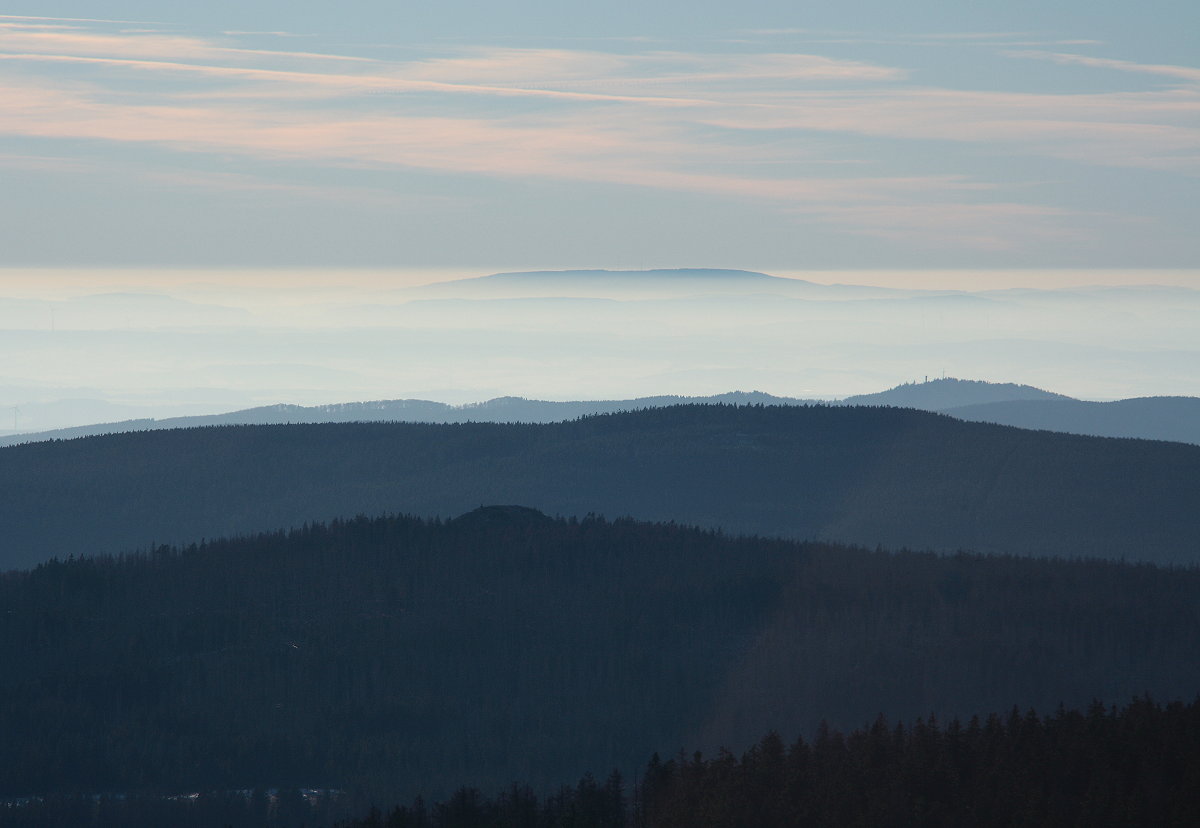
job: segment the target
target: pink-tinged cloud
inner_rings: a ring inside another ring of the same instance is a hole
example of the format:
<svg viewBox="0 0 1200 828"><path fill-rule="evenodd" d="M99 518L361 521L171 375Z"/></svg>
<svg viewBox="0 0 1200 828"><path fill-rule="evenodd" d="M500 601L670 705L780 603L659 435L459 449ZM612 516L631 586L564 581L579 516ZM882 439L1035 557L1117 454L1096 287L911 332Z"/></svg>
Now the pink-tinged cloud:
<svg viewBox="0 0 1200 828"><path fill-rule="evenodd" d="M40 63L85 68L73 81L0 82L0 134L166 146L175 150L370 168L412 168L498 177L600 182L755 201L822 217L840 227L886 238L940 243L952 236L968 246L1000 250L1020 239L1073 233L1069 211L1007 203L963 203L969 193L985 200L998 186L952 173L911 176L805 176L794 173L797 162L839 160L810 155L807 145L840 133L893 139L953 141L1096 164L1200 171L1200 90L1186 88L1084 95L983 92L902 86L903 72L889 67L803 54L696 54L662 51L616 54L585 50L487 48L418 61L384 61L305 52L242 49L200 38L154 33L125 34L13 29L0 35L0 66L22 64L23 78ZM241 177L157 175L160 185L274 190ZM204 87L138 86L146 78L202 78ZM1132 69L1183 77L1175 66ZM539 102L537 107L499 106L504 98Z"/></svg>
<svg viewBox="0 0 1200 828"><path fill-rule="evenodd" d="M421 83L446 84L438 90L462 89L497 92L508 87L516 93L585 95L591 99L624 99L632 97L662 101L683 100L677 87L719 83L751 83L769 81L893 81L903 76L901 70L853 61L799 54L698 54L659 52L623 55L581 50L492 48L469 50L455 56L387 64L385 74L351 77L331 75L323 82L377 86ZM230 60L263 58L382 63L373 59L324 53L246 49L214 44L201 38L151 33L131 36L82 32L18 32L0 43L10 59L66 60L72 57L106 61L118 66L123 61L145 61L157 69L194 67L193 72L227 73L240 67L230 66ZM651 93L634 96L611 93L611 88L645 88ZM304 73L297 73L297 80L315 80ZM211 61L207 66L182 61ZM653 94L653 87L662 87L662 95Z"/></svg>
<svg viewBox="0 0 1200 828"><path fill-rule="evenodd" d="M1065 65L1075 65L1116 70L1126 72L1149 74L1176 78L1193 83L1200 83L1200 68L1163 64L1147 64L1115 59L1091 57L1077 54L1025 51L1008 53L1012 56L1042 59Z"/></svg>
<svg viewBox="0 0 1200 828"><path fill-rule="evenodd" d="M641 85L695 83L718 81L818 80L891 81L904 77L900 69L855 61L834 59L816 55L772 53L701 54L663 51L623 54L580 50L550 49L489 48L466 50L457 55L400 64L397 70L405 76L446 82L477 83L483 79L496 84L537 84L555 87L583 82L601 85L635 83Z"/></svg>
<svg viewBox="0 0 1200 828"><path fill-rule="evenodd" d="M227 66L220 66L164 61L65 55L0 53L0 61L37 61L102 65L140 70L179 73L216 78L274 82L303 85L314 91L354 93L364 94L374 92L426 92L514 97L530 97L589 102L612 102L682 106L707 105L713 103L702 99L645 95L623 95L482 84L450 83L373 74L338 74Z"/></svg>
<svg viewBox="0 0 1200 828"><path fill-rule="evenodd" d="M73 25L61 24L38 23L24 22L0 21L0 32L5 32L10 33L20 31L46 31L79 30L81 27Z"/></svg>
<svg viewBox="0 0 1200 828"><path fill-rule="evenodd" d="M8 15L0 14L0 20L50 21L93 23L162 25L159 21L147 21L111 19L65 17L18 15Z"/></svg>
<svg viewBox="0 0 1200 828"><path fill-rule="evenodd" d="M221 33L230 36L270 36L284 38L299 38L314 37L310 34L297 33L280 30L257 31L237 30L227 30Z"/></svg>
<svg viewBox="0 0 1200 828"><path fill-rule="evenodd" d="M742 30L745 34L769 37L804 35L803 42L812 43L878 45L913 45L928 46L941 44L968 45L983 47L1007 46L1102 45L1103 41L1076 38L1058 39L1037 38L1038 32L976 32L918 33L892 36L875 33L817 30L798 28L754 29Z"/></svg>
<svg viewBox="0 0 1200 828"><path fill-rule="evenodd" d="M653 52L624 55L565 49L474 49L448 57L396 64L312 53L235 49L196 38L166 35L129 36L38 32L23 34L5 43L39 48L33 52L0 54L2 60L92 64L149 72L186 74L229 82L225 90L188 94L217 100L247 97L270 98L276 106L285 98L367 96L385 92L538 98L583 104L637 104L641 106L702 107L700 115L676 114L674 126L679 133L705 124L736 130L782 130L809 132L845 132L892 138L1006 144L1018 151L1105 165L1194 170L1198 146L1194 115L1200 111L1200 94L1132 93L1097 95L1044 95L905 88L832 91L771 90L774 83L825 80L870 83L896 80L903 74L892 68L802 54L721 55ZM357 60L372 67L364 72L301 71L252 65L232 65L230 61L261 63L262 59ZM1185 77L1194 70L1059 55L1052 57Z"/></svg>
<svg viewBox="0 0 1200 828"><path fill-rule="evenodd" d="M1175 169L1184 172L1200 172L1191 160L1200 149L1200 92L1183 89L1156 92L1060 95L905 88L887 92L801 93L777 96L749 117L733 110L705 112L698 116L703 122L733 130L767 130L841 132L879 137L992 144L1016 152L1061 158L1094 164Z"/></svg>
<svg viewBox="0 0 1200 828"><path fill-rule="evenodd" d="M300 58L311 60L362 63L375 63L370 58L322 53L276 50L247 49L216 44L204 39L184 35L166 34L152 30L128 31L114 34L83 31L22 29L5 33L0 39L0 47L12 54L101 57L134 59L207 60L228 60L240 57L281 59Z"/></svg>
<svg viewBox="0 0 1200 828"><path fill-rule="evenodd" d="M37 87L24 88L0 87L0 106L11 115L4 128L11 133L43 137L89 138L123 142L158 143L194 151L237 152L268 158L317 159L330 163L421 168L509 177L535 177L613 183L794 203L884 201L919 193L977 190L987 186L955 176L790 179L714 173L678 164L695 153L689 145L653 130L595 126L585 117L528 123L459 118L343 115L336 117L263 112L251 107L137 105L101 103L77 94Z"/></svg>

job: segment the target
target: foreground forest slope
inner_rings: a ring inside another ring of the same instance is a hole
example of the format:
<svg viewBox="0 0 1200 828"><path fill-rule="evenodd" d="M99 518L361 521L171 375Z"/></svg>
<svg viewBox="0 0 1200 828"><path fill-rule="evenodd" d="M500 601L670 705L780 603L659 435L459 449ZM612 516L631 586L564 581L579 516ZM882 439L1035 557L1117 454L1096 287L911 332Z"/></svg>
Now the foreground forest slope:
<svg viewBox="0 0 1200 828"><path fill-rule="evenodd" d="M1063 556L1091 556L1176 563L1200 561L1200 447L1043 433L962 421L921 411L877 408L681 406L537 425L473 424L338 424L230 427L113 435L0 448L0 501L3 505L0 567L19 567L48 559L300 525L307 520L390 512L445 516L487 503L520 502L562 516L595 513L684 522L723 530L888 546Z"/></svg>
<svg viewBox="0 0 1200 828"><path fill-rule="evenodd" d="M283 786L367 791L377 803L420 793L438 797L465 783L493 790L519 779L545 790L589 772L636 771L655 750L745 748L770 729L812 735L823 718L840 728L860 727L881 713L908 721L934 713L943 721L985 710L1127 701L1144 692L1162 700L1191 699L1200 687L1200 572L1111 563L885 553L829 545L728 537L673 525L590 519L556 522L532 510L496 506L442 524L408 518L366 519L123 559L75 559L0 578L0 797L48 793L225 790Z"/></svg>

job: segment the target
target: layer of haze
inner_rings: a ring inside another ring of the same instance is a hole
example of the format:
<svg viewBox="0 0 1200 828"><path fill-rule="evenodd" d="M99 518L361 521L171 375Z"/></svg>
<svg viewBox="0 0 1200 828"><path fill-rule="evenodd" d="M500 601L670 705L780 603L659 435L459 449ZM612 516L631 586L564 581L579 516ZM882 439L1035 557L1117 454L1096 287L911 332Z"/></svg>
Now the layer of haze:
<svg viewBox="0 0 1200 828"><path fill-rule="evenodd" d="M733 273L692 280L654 273L454 280L455 271L103 271L8 271L0 281L0 346L8 357L0 381L1 429L29 431L146 416L211 413L280 402L312 404L409 397L463 404L508 395L548 399L628 398L662 394L701 395L753 388L782 396L836 398L939 375L1026 383L1084 399L1200 394L1200 291L1186 286L1195 272L958 274L977 286L970 291L937 287L951 274L923 273L925 288L913 288L914 273L810 273L807 280Z"/></svg>

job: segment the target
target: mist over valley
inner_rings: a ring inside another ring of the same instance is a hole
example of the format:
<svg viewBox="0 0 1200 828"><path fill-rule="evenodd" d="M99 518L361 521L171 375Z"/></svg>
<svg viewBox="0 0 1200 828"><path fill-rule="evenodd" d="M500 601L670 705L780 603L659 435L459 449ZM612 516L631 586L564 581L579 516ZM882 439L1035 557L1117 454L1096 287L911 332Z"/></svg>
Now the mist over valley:
<svg viewBox="0 0 1200 828"><path fill-rule="evenodd" d="M326 405L376 399L421 399L461 405L507 396L551 400L626 399L665 395L704 397L740 389L799 399L839 399L941 375L1027 384L1086 400L1200 394L1193 368L1200 360L1200 290L1156 286L987 291L902 290L808 282L741 271L684 271L515 273L404 288L348 286L333 299L327 289L267 289L185 283L168 294L136 292L8 303L0 300L0 344L16 355L0 373L0 432L37 432L118 420L218 413L267 405Z"/></svg>

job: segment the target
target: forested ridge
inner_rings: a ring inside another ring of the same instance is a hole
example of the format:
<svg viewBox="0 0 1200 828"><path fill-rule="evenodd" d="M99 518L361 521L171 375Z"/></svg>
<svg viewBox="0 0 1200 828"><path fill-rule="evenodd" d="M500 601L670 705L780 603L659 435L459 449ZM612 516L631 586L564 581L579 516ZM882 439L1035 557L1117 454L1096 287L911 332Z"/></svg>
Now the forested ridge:
<svg viewBox="0 0 1200 828"><path fill-rule="evenodd" d="M875 719L966 718L977 711L1125 701L1146 692L1164 700L1192 698L1200 686L1200 571L1129 564L899 552L725 535L700 529L597 518L556 520L520 507L494 507L445 522L407 517L359 518L295 530L130 555L58 561L0 578L0 771L1 797L168 793L298 787L335 788L394 802L418 793L442 798L463 784L493 791L517 779L543 791L592 770L634 773L651 753L686 747L743 749L768 730L813 735L822 719L843 730Z"/></svg>
<svg viewBox="0 0 1200 828"><path fill-rule="evenodd" d="M30 566L51 557L110 552L302 525L306 521L397 511L434 517L458 514L484 503L521 502L561 516L600 513L681 522L743 533L913 548L1200 563L1200 446L1051 434L963 421L915 410L850 407L677 406L538 425L377 423L241 426L108 435L0 448L0 567Z"/></svg>

